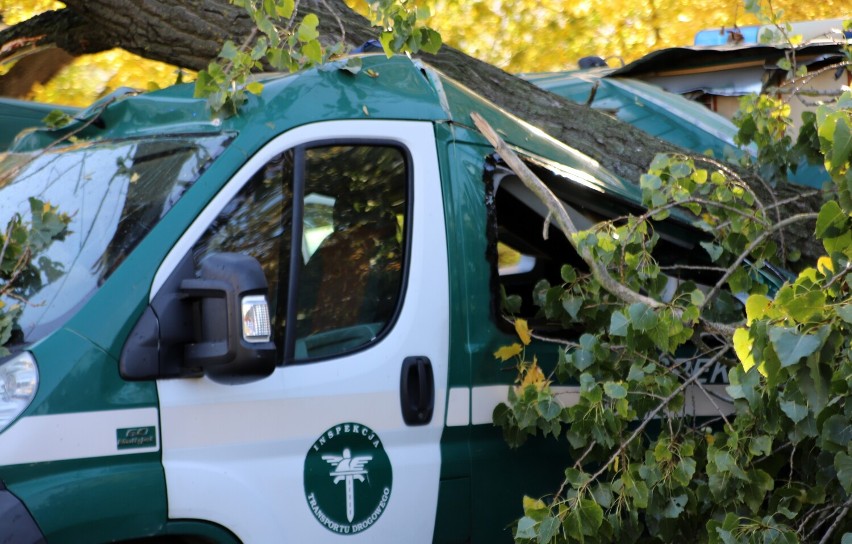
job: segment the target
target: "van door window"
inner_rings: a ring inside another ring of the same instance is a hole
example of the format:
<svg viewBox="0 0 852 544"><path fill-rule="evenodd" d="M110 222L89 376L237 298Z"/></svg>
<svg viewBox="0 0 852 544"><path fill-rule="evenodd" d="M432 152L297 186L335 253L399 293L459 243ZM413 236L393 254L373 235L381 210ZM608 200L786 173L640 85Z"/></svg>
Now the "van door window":
<svg viewBox="0 0 852 544"><path fill-rule="evenodd" d="M299 148L280 154L257 172L240 192L224 209L195 247L196 262L211 252L237 252L251 255L259 261L267 276L271 314L276 327L276 339L286 361L303 361L332 356L356 350L378 339L389 327L397 312L404 275L404 229L407 219L407 162L402 149L383 145L347 144Z"/></svg>

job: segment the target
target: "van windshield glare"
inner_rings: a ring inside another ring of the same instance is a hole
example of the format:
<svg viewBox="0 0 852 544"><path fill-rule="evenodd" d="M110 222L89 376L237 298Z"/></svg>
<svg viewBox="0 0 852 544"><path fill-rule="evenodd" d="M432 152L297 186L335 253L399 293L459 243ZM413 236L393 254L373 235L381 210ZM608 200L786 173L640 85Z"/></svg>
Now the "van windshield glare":
<svg viewBox="0 0 852 544"><path fill-rule="evenodd" d="M23 337L17 339L26 342L35 341L61 326L74 310L94 293L230 142L231 135L220 135L154 137L123 140L105 140L25 153L0 153L0 227L4 228L17 213L27 222L31 220L29 197L35 197L51 204L72 218L64 239L54 242L37 260L38 276L27 279L13 291L16 299L6 303L25 301L19 323Z"/></svg>

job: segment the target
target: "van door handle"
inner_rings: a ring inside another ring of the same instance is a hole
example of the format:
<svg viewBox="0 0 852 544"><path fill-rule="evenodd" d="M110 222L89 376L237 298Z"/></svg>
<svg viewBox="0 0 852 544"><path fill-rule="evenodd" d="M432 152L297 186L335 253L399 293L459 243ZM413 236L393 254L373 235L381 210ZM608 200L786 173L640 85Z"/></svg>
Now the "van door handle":
<svg viewBox="0 0 852 544"><path fill-rule="evenodd" d="M434 379L431 362L428 357L418 356L411 356L404 359L402 367L400 386L400 393L402 413L405 423L411 426L427 424L431 421L434 407Z"/></svg>

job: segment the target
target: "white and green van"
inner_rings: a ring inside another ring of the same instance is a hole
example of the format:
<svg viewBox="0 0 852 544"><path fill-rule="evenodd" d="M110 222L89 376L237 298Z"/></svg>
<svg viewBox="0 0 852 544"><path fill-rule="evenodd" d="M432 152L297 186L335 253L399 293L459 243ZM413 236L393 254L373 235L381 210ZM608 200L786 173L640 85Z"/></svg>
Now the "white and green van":
<svg viewBox="0 0 852 544"><path fill-rule="evenodd" d="M558 276L561 264L580 261L560 235L541 239L543 207L506 168L470 122L470 112L481 113L553 189L581 225L638 209L638 191L600 168L597 163L504 112L429 67L409 59L367 55L361 75L329 67L265 79L263 93L251 97L238 116L214 119L189 85L124 98L83 111L64 129L31 131L19 137L0 162L0 224L29 211L29 196L48 201L73 217L67 236L51 245L0 370L0 541L18 543L494 542L511 540L513 520L521 516L521 496L548 494L569 460L568 449L541 438L511 451L492 422L493 408L505 400L515 375L492 356L499 347L514 342L512 328L499 314L500 289L529 296L537 279ZM661 227L662 251L673 258L700 260L699 239L685 223ZM539 481L515 469L531 462L541 467ZM706 382L722 384L727 377L723 367L708 371ZM534 343L544 361L557 347ZM570 403L577 388L564 384L561 398ZM498 242L514 257L498 263Z"/></svg>

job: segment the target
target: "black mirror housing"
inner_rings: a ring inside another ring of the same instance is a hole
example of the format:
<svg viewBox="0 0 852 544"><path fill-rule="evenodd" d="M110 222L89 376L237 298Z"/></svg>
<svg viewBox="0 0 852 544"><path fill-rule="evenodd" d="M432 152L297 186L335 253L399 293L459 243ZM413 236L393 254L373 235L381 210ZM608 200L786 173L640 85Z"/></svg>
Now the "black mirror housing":
<svg viewBox="0 0 852 544"><path fill-rule="evenodd" d="M121 354L120 374L127 380L146 380L164 378L208 376L213 381L229 384L244 383L264 378L274 371L277 353L265 304L268 287L261 267L255 259L247 255L232 253L214 253L203 259L196 276L190 255L185 258L166 282L131 332ZM247 301L254 306L252 317L260 316L259 322L266 333L247 335L244 329L244 306Z"/></svg>
<svg viewBox="0 0 852 544"><path fill-rule="evenodd" d="M247 339L244 333L242 306L245 299L253 295L261 295L265 301L268 289L266 279L258 262L252 257L234 253L216 253L208 256L200 263L199 278L185 279L180 283L180 292L191 301L194 329L194 341L187 343L184 348L184 365L191 368L201 368L212 380L224 383L239 383L263 378L272 373L275 366L276 347L271 340L271 328L265 339ZM267 315L266 326L270 326Z"/></svg>

